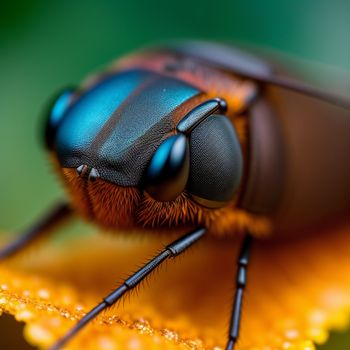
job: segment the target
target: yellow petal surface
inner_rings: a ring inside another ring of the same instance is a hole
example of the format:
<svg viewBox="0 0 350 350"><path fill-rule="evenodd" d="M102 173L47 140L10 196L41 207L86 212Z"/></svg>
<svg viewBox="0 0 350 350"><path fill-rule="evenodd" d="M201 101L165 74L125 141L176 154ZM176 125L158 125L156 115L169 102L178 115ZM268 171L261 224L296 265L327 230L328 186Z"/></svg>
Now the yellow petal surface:
<svg viewBox="0 0 350 350"><path fill-rule="evenodd" d="M306 236L279 241L271 240L256 241L252 254L247 292L244 302L241 336L237 349L266 350L313 350L315 344L327 341L329 330L347 328L350 314L350 224ZM224 349L235 284L234 280L238 240L219 240L208 237L177 260L170 261L134 292L113 308L105 312L81 332L65 349L137 350L142 349ZM58 243L52 240L0 265L0 309L26 324L24 331L25 337L29 343L44 349L71 327L92 307L132 272L173 238L165 236L112 236L104 234L90 234Z"/></svg>

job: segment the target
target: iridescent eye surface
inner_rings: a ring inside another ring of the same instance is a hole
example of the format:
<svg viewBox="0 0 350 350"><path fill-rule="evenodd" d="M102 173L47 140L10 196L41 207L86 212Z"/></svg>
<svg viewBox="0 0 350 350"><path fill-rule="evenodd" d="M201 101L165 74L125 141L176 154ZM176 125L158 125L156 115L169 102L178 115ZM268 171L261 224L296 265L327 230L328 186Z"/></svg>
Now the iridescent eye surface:
<svg viewBox="0 0 350 350"><path fill-rule="evenodd" d="M55 133L56 135L57 128L71 101L71 98L73 94L73 89L66 89L56 96L53 100L49 106L49 110L47 116L44 134L46 147L49 149L53 148Z"/></svg>
<svg viewBox="0 0 350 350"><path fill-rule="evenodd" d="M189 150L188 141L185 135L181 134L177 134L170 137L163 142L157 149L152 158L145 175L144 183L145 189L151 197L159 201L170 201L176 199L184 189L188 180L189 168Z"/></svg>
<svg viewBox="0 0 350 350"><path fill-rule="evenodd" d="M212 115L199 124L190 134L190 171L187 189L196 202L206 207L215 208L225 206L227 202L233 199L241 180L243 169L243 159L239 140L233 125L227 117L223 115Z"/></svg>

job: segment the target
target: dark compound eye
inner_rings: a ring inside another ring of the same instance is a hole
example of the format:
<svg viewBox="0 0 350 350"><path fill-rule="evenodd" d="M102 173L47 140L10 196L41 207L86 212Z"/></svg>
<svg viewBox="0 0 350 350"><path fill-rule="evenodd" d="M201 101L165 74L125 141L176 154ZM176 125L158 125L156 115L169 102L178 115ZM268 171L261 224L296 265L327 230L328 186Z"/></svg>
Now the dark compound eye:
<svg viewBox="0 0 350 350"><path fill-rule="evenodd" d="M73 94L73 89L65 89L59 94L54 98L49 106L49 109L47 113L46 122L44 133L45 140L45 144L48 149L53 149L54 140L57 128L71 101L71 98Z"/></svg>
<svg viewBox="0 0 350 350"><path fill-rule="evenodd" d="M243 166L242 154L238 137L232 124L226 116L222 115L212 115L207 118L197 126L193 130L190 135L190 171L187 189L195 201L204 206L214 208L225 206L227 202L232 199L239 185L242 176Z"/></svg>
<svg viewBox="0 0 350 350"><path fill-rule="evenodd" d="M189 169L189 148L188 141L185 135L181 134L177 134L170 137L163 142L158 148L154 154L149 165L145 176L144 183L145 189L150 196L159 201L171 201L181 194L185 187L188 179Z"/></svg>

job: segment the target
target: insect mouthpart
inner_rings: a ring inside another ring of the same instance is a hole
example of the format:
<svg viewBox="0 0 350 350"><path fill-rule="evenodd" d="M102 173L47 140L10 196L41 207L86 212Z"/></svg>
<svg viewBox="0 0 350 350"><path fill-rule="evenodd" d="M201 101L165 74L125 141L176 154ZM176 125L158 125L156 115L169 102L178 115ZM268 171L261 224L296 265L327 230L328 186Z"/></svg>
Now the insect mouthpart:
<svg viewBox="0 0 350 350"><path fill-rule="evenodd" d="M96 168L91 168L87 165L80 165L80 166L76 168L77 173L79 177L87 177L89 181L93 182L97 180L96 179L100 177L99 173Z"/></svg>

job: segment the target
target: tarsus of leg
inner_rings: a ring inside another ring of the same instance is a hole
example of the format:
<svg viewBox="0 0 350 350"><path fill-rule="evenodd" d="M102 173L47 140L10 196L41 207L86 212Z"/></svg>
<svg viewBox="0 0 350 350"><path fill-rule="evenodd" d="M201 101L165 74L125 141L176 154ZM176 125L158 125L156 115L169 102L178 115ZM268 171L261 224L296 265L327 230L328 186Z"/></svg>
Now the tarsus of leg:
<svg viewBox="0 0 350 350"><path fill-rule="evenodd" d="M252 236L248 234L244 237L237 263L238 267L236 278L236 291L233 306L231 321L229 331L229 338L226 346L226 350L233 350L237 341L239 337L240 326L242 306L244 291L246 286L247 280L247 270L249 262L249 257L252 244Z"/></svg>
<svg viewBox="0 0 350 350"><path fill-rule="evenodd" d="M180 254L197 241L205 234L206 229L202 228L199 228L187 234L165 247L164 250L127 279L125 280L123 284L103 299L101 303L100 303L90 311L69 331L50 348L50 350L59 350L63 346L83 328L87 324L104 310L114 304L127 292L134 288L168 258L173 258Z"/></svg>

